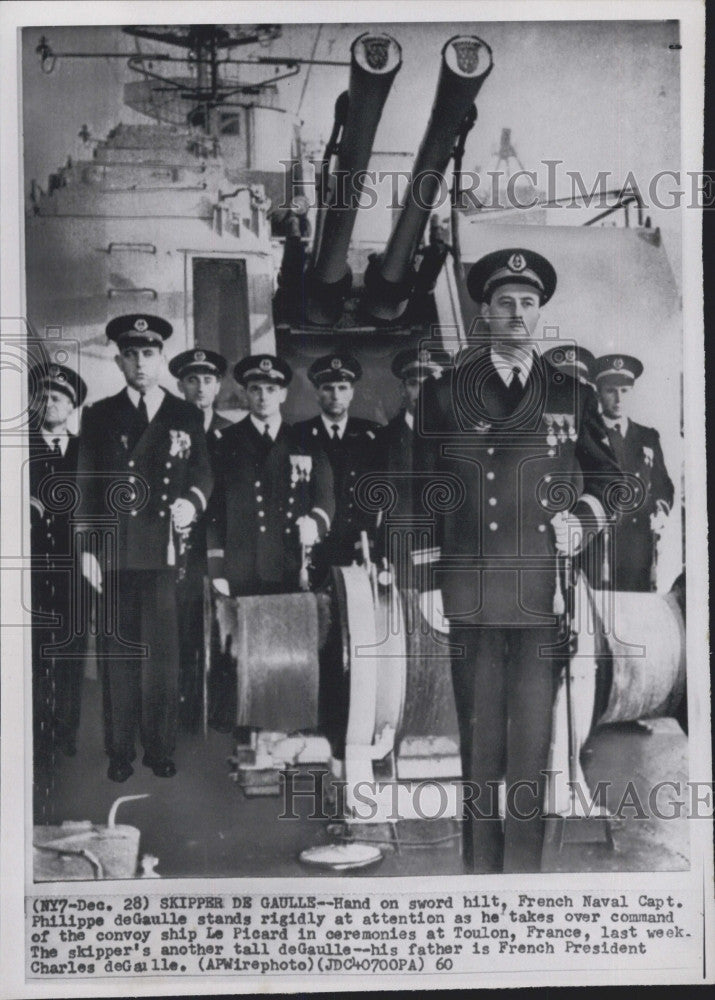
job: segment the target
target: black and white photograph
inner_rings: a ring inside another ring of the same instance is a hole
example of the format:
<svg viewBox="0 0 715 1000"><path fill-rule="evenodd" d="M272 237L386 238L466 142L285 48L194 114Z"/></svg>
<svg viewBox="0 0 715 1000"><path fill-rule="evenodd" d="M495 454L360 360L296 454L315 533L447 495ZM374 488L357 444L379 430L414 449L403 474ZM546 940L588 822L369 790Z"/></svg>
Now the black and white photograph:
<svg viewBox="0 0 715 1000"><path fill-rule="evenodd" d="M232 5L201 13L167 5L105 4L99 19L18 19L17 146L18 233L16 311L4 309L1 364L19 404L3 414L3 483L16 476L11 530L4 510L4 602L3 735L11 713L24 761L22 832L26 910L24 977L35 985L108 977L172 989L173 977L229 975L232 992L262 980L276 990L325 973L386 974L391 988L453 971L526 976L531 985L598 967L610 982L653 982L666 962L673 982L711 981L705 962L712 865L702 331L698 220L704 206L702 151L701 63L689 45L702 8L686 1L630 16L562 3L563 19L532 17L535 6L460 7L458 18L359 4L317 21L309 6ZM88 918L88 909L147 913Z"/></svg>

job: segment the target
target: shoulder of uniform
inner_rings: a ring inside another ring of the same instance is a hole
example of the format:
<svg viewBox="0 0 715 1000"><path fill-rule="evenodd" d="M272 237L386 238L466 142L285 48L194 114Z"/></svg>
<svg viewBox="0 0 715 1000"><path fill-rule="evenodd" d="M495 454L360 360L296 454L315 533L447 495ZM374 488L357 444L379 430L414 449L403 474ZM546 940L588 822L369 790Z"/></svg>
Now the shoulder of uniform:
<svg viewBox="0 0 715 1000"><path fill-rule="evenodd" d="M631 420L630 422L633 430L636 434L644 438L652 440L658 440L660 436L659 432L654 427L650 427Z"/></svg>

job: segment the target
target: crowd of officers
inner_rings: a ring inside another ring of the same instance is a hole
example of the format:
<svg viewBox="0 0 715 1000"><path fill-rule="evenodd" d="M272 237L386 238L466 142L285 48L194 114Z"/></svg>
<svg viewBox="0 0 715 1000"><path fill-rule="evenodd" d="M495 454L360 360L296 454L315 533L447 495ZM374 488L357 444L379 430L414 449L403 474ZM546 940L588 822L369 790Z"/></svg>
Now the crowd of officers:
<svg viewBox="0 0 715 1000"><path fill-rule="evenodd" d="M435 540L441 548L431 585L443 589L446 616L464 651L452 665L465 779L523 779L546 765L553 691L552 671L534 668L535 649L551 637L554 572L530 569L518 585L520 599L505 597L502 556L510 548L535 556L568 551L575 529L593 528L587 569L594 587L645 591L653 589L656 540L674 500L657 432L628 418L628 400L644 366L633 356L613 353L599 358L572 344L543 353L529 341L542 307L553 294L557 278L549 262L531 251L512 249L488 255L471 268L468 286L492 335L491 346L468 346L455 357L436 349L399 350L391 368L402 389L402 407L385 427L350 414L363 371L357 358L345 351L318 358L307 372L316 394L317 415L290 426L281 417L293 374L285 360L267 353L241 359L231 374L244 391L248 415L233 423L214 410L228 364L217 352L196 347L174 356L168 365L183 399L160 387L170 323L148 313L119 316L106 326L126 385L120 392L84 408L79 439L67 427L88 391L80 376L66 364L41 364L31 373L39 419L30 441L30 483L32 518L33 690L35 763L50 765L58 751L74 755L80 712L82 664L72 640L71 568L79 557L82 577L106 606L113 646L103 666L105 741L111 781L124 782L133 772L138 736L145 765L159 777L172 777L177 728L197 729L202 709L204 656L203 582L207 574L217 592L232 596L279 593L323 586L331 566L390 556L384 516L360 502L357 485L366 473L409 474L418 469L446 481L456 475L466 487L462 504L443 514ZM548 424L534 471L579 472L579 500L569 513L537 512L533 525L515 497L517 450L502 447L518 413L537 393ZM530 823L502 825L495 815L465 831L466 862L473 871L536 870L539 831ZM603 486L625 472L642 484L642 499L628 515L604 515ZM53 502L53 483L75 479L78 501L73 510ZM402 488L390 515L408 525L415 494ZM444 443L463 439L466 426L480 459L458 457ZM231 729L218 691L210 720L217 728ZM541 625L508 618L511 599L516 617L527 607ZM463 561L471 553L485 560L476 570ZM559 455L571 454L568 471Z"/></svg>

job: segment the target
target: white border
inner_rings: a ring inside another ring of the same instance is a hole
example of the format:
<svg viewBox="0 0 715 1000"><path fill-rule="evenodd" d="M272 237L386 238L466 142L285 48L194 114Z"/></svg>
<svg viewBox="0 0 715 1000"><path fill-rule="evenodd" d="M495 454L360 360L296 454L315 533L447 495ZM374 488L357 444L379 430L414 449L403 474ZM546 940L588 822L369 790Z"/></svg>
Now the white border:
<svg viewBox="0 0 715 1000"><path fill-rule="evenodd" d="M46 2L3 4L0 8L2 84L0 147L2 270L0 277L0 317L23 316L22 194L21 189L18 27L30 25L213 22L353 22L539 20L680 20L685 66L681 81L682 171L701 169L704 44L704 6L697 0L655 0L515 2L376 2L201 3L186 0L146 3ZM275 989L294 992L305 986L316 992L357 988L419 988L523 985L612 984L698 982L698 971L653 970L646 980L643 973L614 974L593 966L591 972L509 977L501 975L371 978L370 984L347 977L316 977L307 982L235 977L216 979L162 980L72 981L64 992L56 982L24 983L23 864L26 774L23 753L22 637L19 629L3 629L2 756L0 778L4 793L0 818L0 997L28 997L140 995L213 993ZM707 577L706 473L700 212L689 210L683 216L683 275L685 379L686 487L687 491L688 657L690 678L701 675L689 691L691 761L697 764L699 781L711 778L707 677ZM714 939L711 823L692 824L692 871L702 871L701 890L706 898L705 941ZM3 475L2 551L21 523L21 491ZM590 888L605 887L613 875L550 875L530 877L529 886L556 889L582 883ZM222 892L240 884L241 891L308 891L308 880L260 880L221 880ZM5 573L2 580L2 606L18 606L18 574ZM465 878L421 878L419 889L465 889ZM497 878L478 877L478 890L503 889L516 884L501 875ZM380 879L380 890L415 889L413 879ZM685 874L658 873L659 888L682 887ZM20 410L5 384L2 395L3 416ZM643 884L643 874L618 873L620 887ZM176 890L197 891L194 879L164 883ZM345 888L341 880L320 880L320 890Z"/></svg>

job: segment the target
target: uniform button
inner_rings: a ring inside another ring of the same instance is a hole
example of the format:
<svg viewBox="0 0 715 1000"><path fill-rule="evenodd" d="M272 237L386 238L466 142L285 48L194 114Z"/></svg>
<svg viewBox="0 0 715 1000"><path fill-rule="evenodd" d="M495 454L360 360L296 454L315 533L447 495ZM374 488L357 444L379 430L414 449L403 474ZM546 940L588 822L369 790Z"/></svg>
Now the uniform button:
<svg viewBox="0 0 715 1000"><path fill-rule="evenodd" d="M495 450L494 447L490 447L488 448L487 449L487 454L489 455L493 455Z"/></svg>
<svg viewBox="0 0 715 1000"><path fill-rule="evenodd" d="M354 505L352 503L348 505L348 510L352 510L354 507Z"/></svg>
<svg viewBox="0 0 715 1000"><path fill-rule="evenodd" d="M290 497L288 501L290 503L288 504L292 504L296 501L294 501L294 497Z"/></svg>
<svg viewBox="0 0 715 1000"><path fill-rule="evenodd" d="M544 477L544 481L549 484L552 480L552 476L549 474Z"/></svg>
<svg viewBox="0 0 715 1000"><path fill-rule="evenodd" d="M159 513L159 517L165 517L166 512L164 510L160 510Z"/></svg>
<svg viewBox="0 0 715 1000"><path fill-rule="evenodd" d="M258 516L259 518L263 518L265 515L263 511L261 510L258 511Z"/></svg>
<svg viewBox="0 0 715 1000"><path fill-rule="evenodd" d="M494 497L490 497L488 501L489 505L492 506L496 506L498 500Z"/></svg>
<svg viewBox="0 0 715 1000"><path fill-rule="evenodd" d="M290 534L291 533L291 529L290 528L286 528L285 531L286 534ZM262 530L264 530L263 528Z"/></svg>
<svg viewBox="0 0 715 1000"><path fill-rule="evenodd" d="M130 484L134 484L136 481L136 477L132 475L133 476L129 476L128 480Z"/></svg>
<svg viewBox="0 0 715 1000"><path fill-rule="evenodd" d="M267 528L263 525L261 525L259 529L261 533L265 533L266 529Z"/></svg>
<svg viewBox="0 0 715 1000"><path fill-rule="evenodd" d="M353 470L352 471L351 469L350 474L353 478L356 474L357 473Z"/></svg>
<svg viewBox="0 0 715 1000"><path fill-rule="evenodd" d="M256 497L256 501L258 502L262 502L263 498L262 495L257 495Z"/></svg>
<svg viewBox="0 0 715 1000"><path fill-rule="evenodd" d="M52 537L52 536L50 532L47 532L46 536L49 541Z"/></svg>
<svg viewBox="0 0 715 1000"><path fill-rule="evenodd" d="M163 483L167 485L170 481L169 477L164 477L163 479Z"/></svg>
<svg viewBox="0 0 715 1000"><path fill-rule="evenodd" d="M131 516L136 517L137 515L137 511L135 510L133 510L129 513L131 513Z"/></svg>
<svg viewBox="0 0 715 1000"><path fill-rule="evenodd" d="M494 480L496 474L492 471L488 471L486 475L487 480Z"/></svg>
<svg viewBox="0 0 715 1000"><path fill-rule="evenodd" d="M498 523L496 522L490 522L489 527L490 531L496 531L498 528Z"/></svg>
<svg viewBox="0 0 715 1000"><path fill-rule="evenodd" d="M257 481L255 481L254 485L256 488L260 488L261 487L261 483L258 479Z"/></svg>
<svg viewBox="0 0 715 1000"><path fill-rule="evenodd" d="M544 499L541 500L541 505L544 507L548 507L548 500L544 498Z"/></svg>
<svg viewBox="0 0 715 1000"><path fill-rule="evenodd" d="M632 518L632 523L637 523L637 518L635 517Z"/></svg>
<svg viewBox="0 0 715 1000"><path fill-rule="evenodd" d="M550 447L547 453L549 457L553 457L555 454L555 449L551 448Z"/></svg>
<svg viewBox="0 0 715 1000"><path fill-rule="evenodd" d="M544 524L539 524L538 527L538 531L542 533L546 531L546 525Z"/></svg>
<svg viewBox="0 0 715 1000"><path fill-rule="evenodd" d="M169 497L165 494L161 496L162 501L166 501L168 498Z"/></svg>
<svg viewBox="0 0 715 1000"><path fill-rule="evenodd" d="M293 514L293 512L292 511L288 511L286 515L288 519L289 518L292 518Z"/></svg>
<svg viewBox="0 0 715 1000"><path fill-rule="evenodd" d="M350 494L351 493L354 493L354 488L352 485L349 489Z"/></svg>
<svg viewBox="0 0 715 1000"><path fill-rule="evenodd" d="M136 462L132 459L131 458L128 462L128 466L130 467L134 467L135 463Z"/></svg>
<svg viewBox="0 0 715 1000"><path fill-rule="evenodd" d="M166 462L165 465L166 468L169 469L171 468L171 462Z"/></svg>

